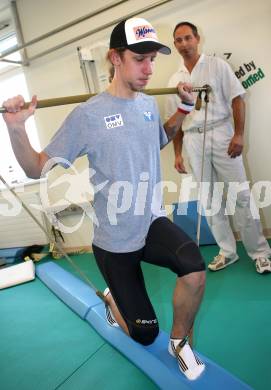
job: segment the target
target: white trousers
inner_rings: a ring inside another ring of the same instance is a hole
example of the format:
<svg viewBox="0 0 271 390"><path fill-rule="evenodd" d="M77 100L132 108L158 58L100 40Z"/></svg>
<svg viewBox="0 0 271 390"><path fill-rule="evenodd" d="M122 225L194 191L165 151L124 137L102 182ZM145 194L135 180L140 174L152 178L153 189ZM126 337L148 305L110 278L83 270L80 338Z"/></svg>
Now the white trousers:
<svg viewBox="0 0 271 390"><path fill-rule="evenodd" d="M255 217L255 213L250 212L253 206L256 211L255 202L250 192L243 163L242 156L235 158L230 158L227 152L229 145L233 135L233 130L231 122L226 122L219 126L206 132L206 142L203 179L204 184L203 189L209 189L208 193L203 190L202 202L204 210L209 226L216 241L220 249L219 253L224 255L228 258L237 258L236 247L236 242L229 221L228 214L233 215L248 255L253 259L261 256L268 257L271 255L271 250L268 243L263 235L260 219ZM184 144L193 173L197 181L200 182L203 141L203 133L194 130L185 132L184 139ZM221 189L223 186L226 197L221 195ZM239 185L239 192L235 192Z"/></svg>

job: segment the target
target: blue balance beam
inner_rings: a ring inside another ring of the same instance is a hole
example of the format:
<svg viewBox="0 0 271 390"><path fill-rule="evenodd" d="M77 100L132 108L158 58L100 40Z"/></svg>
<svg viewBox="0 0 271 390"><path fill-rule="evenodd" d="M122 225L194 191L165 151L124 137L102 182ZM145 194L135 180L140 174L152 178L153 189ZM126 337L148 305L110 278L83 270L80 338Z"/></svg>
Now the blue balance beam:
<svg viewBox="0 0 271 390"><path fill-rule="evenodd" d="M169 335L161 329L154 343L149 346L144 346L136 342L126 335L120 328L112 327L106 322L105 315L104 304L91 288L85 283L53 262L48 262L36 266L36 274L46 285L52 291L68 306L83 319L84 319L109 343L119 351L146 374L160 389L167 390L186 390L190 389L201 390L252 390L252 388L201 354L197 353L206 366L205 370L199 378L194 381L189 381L180 371L176 359L169 354L167 350Z"/></svg>

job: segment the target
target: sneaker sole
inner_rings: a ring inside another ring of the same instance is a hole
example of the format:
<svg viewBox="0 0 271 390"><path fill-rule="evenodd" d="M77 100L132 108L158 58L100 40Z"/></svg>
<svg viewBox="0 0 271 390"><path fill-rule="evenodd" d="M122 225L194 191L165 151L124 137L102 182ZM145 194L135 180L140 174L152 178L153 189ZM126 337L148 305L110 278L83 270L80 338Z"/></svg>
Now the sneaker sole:
<svg viewBox="0 0 271 390"><path fill-rule="evenodd" d="M239 260L239 256L237 259L232 260L223 266L217 269L211 269L209 266L208 264L208 269L213 272L215 272L221 270L234 263L238 261Z"/></svg>

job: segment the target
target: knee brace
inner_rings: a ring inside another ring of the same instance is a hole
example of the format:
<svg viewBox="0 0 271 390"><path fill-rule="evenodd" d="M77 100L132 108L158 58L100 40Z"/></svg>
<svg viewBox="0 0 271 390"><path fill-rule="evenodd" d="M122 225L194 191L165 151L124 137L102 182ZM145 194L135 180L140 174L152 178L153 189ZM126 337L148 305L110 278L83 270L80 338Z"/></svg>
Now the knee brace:
<svg viewBox="0 0 271 390"><path fill-rule="evenodd" d="M156 325L150 325L143 322L148 320L136 320L136 323L130 323L128 326L129 332L132 339L139 343L143 345L147 345L152 344L158 335L159 331L159 327L156 319ZM138 322L141 321L141 323ZM155 320L150 320L153 321Z"/></svg>
<svg viewBox="0 0 271 390"><path fill-rule="evenodd" d="M176 251L177 260L180 265L181 270L179 274L178 272L178 276L183 276L190 273L194 272L203 271L205 270L205 264L198 247L193 241L189 241L191 242L186 243L178 248Z"/></svg>

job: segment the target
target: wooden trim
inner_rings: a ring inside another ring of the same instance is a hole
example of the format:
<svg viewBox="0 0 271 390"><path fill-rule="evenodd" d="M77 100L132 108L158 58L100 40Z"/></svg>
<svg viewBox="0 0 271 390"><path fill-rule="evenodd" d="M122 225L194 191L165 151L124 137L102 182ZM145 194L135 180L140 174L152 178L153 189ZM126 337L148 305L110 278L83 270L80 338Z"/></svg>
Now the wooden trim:
<svg viewBox="0 0 271 390"><path fill-rule="evenodd" d="M79 252L81 251L87 253L92 253L93 251L92 252L92 247L90 246L83 246L71 247L67 247L63 246L63 248L67 254L70 253L75 252Z"/></svg>

